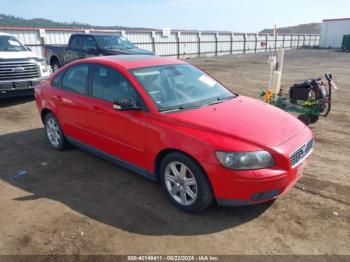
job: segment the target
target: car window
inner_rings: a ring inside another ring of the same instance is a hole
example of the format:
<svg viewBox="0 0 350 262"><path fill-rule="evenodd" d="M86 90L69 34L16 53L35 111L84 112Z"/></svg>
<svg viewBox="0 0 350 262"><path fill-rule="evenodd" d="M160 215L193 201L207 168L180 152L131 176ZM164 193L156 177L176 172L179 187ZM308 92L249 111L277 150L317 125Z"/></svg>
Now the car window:
<svg viewBox="0 0 350 262"><path fill-rule="evenodd" d="M51 86L58 88L60 88L61 81L63 76L63 73L61 73L59 74L52 79Z"/></svg>
<svg viewBox="0 0 350 262"><path fill-rule="evenodd" d="M96 98L102 99L111 102L118 101L118 100L126 98L130 99L135 102L135 106L139 104L139 97L136 91L129 81L118 72L111 68L100 65L96 65L93 75L92 84L92 96Z"/></svg>
<svg viewBox="0 0 350 262"><path fill-rule="evenodd" d="M129 40L122 36L114 35L96 35L95 38L100 48L105 49L130 49L135 48L135 45L130 42Z"/></svg>
<svg viewBox="0 0 350 262"><path fill-rule="evenodd" d="M95 49L96 49L96 45L95 40L91 37L89 37L85 39L83 47L84 50Z"/></svg>
<svg viewBox="0 0 350 262"><path fill-rule="evenodd" d="M171 65L165 65L132 69L131 72L141 84L148 93L160 111L165 111L178 108L200 107L209 104L230 99L235 97L235 95L215 80L205 73L195 67L188 64L175 64Z"/></svg>
<svg viewBox="0 0 350 262"><path fill-rule="evenodd" d="M67 70L63 78L62 85L62 89L69 91L75 92L81 94L87 94L88 78L89 65L85 64L80 64L78 65L73 66Z"/></svg>
<svg viewBox="0 0 350 262"><path fill-rule="evenodd" d="M83 36L74 36L74 38L73 36L70 44L70 48L74 49L78 49L78 50L82 49L84 41L86 38Z"/></svg>
<svg viewBox="0 0 350 262"><path fill-rule="evenodd" d="M0 51L3 52L11 52L26 51L27 49L23 46L21 42L18 41L15 37L7 35L0 35Z"/></svg>

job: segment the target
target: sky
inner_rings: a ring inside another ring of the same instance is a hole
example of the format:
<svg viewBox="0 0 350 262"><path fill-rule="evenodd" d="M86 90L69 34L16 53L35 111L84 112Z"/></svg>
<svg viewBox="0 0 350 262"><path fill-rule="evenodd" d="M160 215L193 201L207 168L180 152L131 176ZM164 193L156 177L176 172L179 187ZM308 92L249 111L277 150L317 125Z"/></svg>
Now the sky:
<svg viewBox="0 0 350 262"><path fill-rule="evenodd" d="M25 18L45 18L62 22L71 22L75 21L95 25L115 25L137 27L182 29L226 31L239 32L257 32L265 28L273 28L275 23L279 27L315 22L320 22L324 19L350 17L350 0L287 0L241 0L237 1L233 0L55 0L0 0L0 12Z"/></svg>

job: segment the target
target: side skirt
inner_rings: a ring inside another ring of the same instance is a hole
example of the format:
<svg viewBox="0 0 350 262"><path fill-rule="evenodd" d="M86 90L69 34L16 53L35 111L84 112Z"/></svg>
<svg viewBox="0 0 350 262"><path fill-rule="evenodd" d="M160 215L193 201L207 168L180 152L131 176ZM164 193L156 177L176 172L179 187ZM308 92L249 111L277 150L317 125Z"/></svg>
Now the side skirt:
<svg viewBox="0 0 350 262"><path fill-rule="evenodd" d="M159 182L155 174L149 173L148 171L128 162L118 158L114 156L97 149L89 145L82 143L79 141L75 139L70 137L66 137L67 141L71 144L83 150L95 155L99 157L107 160L117 165L134 172L139 174L155 182Z"/></svg>

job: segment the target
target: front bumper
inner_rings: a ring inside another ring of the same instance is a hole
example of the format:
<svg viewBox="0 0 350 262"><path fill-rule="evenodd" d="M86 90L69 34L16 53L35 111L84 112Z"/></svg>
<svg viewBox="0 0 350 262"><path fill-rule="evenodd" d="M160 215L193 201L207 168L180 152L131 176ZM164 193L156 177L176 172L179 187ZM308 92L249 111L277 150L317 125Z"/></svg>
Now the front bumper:
<svg viewBox="0 0 350 262"><path fill-rule="evenodd" d="M219 205L240 206L256 204L272 200L285 193L297 182L300 177L298 173L299 165L290 171L274 169L266 169L251 171L240 171L241 175L239 177L230 170L217 166L208 166L207 164L205 168L211 170L212 173L220 174L221 179L214 179L212 183L217 202ZM224 180L223 177L227 177Z"/></svg>
<svg viewBox="0 0 350 262"><path fill-rule="evenodd" d="M49 77L41 77L43 78L25 79L10 81L0 81L0 97L10 97L26 95L33 95L33 91L35 87L40 81L45 80Z"/></svg>
<svg viewBox="0 0 350 262"><path fill-rule="evenodd" d="M306 155L304 159L295 166L291 166L290 156L293 151L301 146L312 137L310 129L306 129L283 144L276 146L273 150L279 154L275 158L280 163L277 167L258 170L238 171L227 169L219 164L208 163L204 163L203 166L207 173L211 182L215 197L219 205L242 206L256 204L272 200L280 196L289 191L299 179L310 157L312 150Z"/></svg>

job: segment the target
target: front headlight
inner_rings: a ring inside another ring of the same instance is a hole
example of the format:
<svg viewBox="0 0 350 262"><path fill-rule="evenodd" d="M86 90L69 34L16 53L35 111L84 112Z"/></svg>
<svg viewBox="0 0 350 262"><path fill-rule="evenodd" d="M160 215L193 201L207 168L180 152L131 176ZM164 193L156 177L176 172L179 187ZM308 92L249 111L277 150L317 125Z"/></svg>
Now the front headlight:
<svg viewBox="0 0 350 262"><path fill-rule="evenodd" d="M39 62L42 69L42 72L45 73L49 72L49 68L45 60L42 60Z"/></svg>
<svg viewBox="0 0 350 262"><path fill-rule="evenodd" d="M224 167L236 170L252 170L261 169L274 166L274 161L270 153L266 151L246 152L223 152L217 151L216 156L219 161Z"/></svg>

